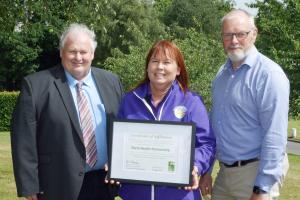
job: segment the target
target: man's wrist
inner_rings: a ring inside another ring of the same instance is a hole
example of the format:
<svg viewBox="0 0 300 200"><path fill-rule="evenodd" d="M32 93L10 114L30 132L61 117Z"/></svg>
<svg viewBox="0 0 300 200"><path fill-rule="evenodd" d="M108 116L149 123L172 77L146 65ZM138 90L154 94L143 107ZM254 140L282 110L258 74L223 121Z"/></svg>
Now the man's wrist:
<svg viewBox="0 0 300 200"><path fill-rule="evenodd" d="M256 194L267 194L267 191L266 191L262 189L258 186L254 186L253 189L253 193Z"/></svg>

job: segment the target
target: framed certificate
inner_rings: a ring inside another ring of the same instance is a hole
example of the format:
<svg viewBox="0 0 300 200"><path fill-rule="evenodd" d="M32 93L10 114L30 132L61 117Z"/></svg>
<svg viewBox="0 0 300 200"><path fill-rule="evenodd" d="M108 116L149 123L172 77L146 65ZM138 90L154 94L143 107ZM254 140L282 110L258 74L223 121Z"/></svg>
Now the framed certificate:
<svg viewBox="0 0 300 200"><path fill-rule="evenodd" d="M192 177L191 173L193 168L194 160L195 125L192 123L157 121L125 120L113 120L111 124L111 132L109 154L109 169L108 178L111 179L122 182L176 186L184 186L192 184Z"/></svg>

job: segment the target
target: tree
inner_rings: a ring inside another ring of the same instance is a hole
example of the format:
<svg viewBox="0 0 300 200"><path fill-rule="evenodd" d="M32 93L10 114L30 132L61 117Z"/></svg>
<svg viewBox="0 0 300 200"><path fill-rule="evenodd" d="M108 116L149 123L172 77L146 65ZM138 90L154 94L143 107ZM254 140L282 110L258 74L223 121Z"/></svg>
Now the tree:
<svg viewBox="0 0 300 200"><path fill-rule="evenodd" d="M195 29L191 28L192 29L188 29L188 37L182 39L174 40L178 45L183 53L185 60L186 65L188 70L190 82L190 89L196 92L202 96L206 105L209 109L211 105L211 84L217 72L226 59L221 42L212 38L209 35L197 32Z"/></svg>
<svg viewBox="0 0 300 200"><path fill-rule="evenodd" d="M116 48L125 53L129 53L129 46L141 46L145 39L154 40L166 36L165 27L159 20L157 14L153 9L152 4L147 3L147 1L133 0L111 0L102 12L105 17L106 21L100 22L96 26L97 22L94 22L98 38L99 46L98 50L97 50L95 62L98 66L102 66L105 60L113 54L111 50Z"/></svg>
<svg viewBox="0 0 300 200"><path fill-rule="evenodd" d="M38 67L38 63L36 61L41 50L40 48L33 48L31 47L37 44L31 39L34 37L34 33L31 35L26 33L26 35L31 42L32 46L27 43L26 38L17 33L13 32L10 34L0 34L0 45L1 43L0 51L4 53L2 53L2 57L0 61L0 76L1 86L7 90L12 90L16 89L20 81L24 74L28 74L36 71Z"/></svg>
<svg viewBox="0 0 300 200"><path fill-rule="evenodd" d="M220 66L224 62L225 56L220 42L208 37L206 34L196 32L193 28L186 30L188 33L186 38L182 39L174 39L175 44L180 48L184 56L190 79L190 88L203 96L206 105L211 106L211 82ZM131 46L128 55L116 50L114 55L106 60L105 64L105 68L115 72L121 77L121 80L126 90L130 90L144 77L145 65L145 58L153 42L145 40L141 46Z"/></svg>
<svg viewBox="0 0 300 200"><path fill-rule="evenodd" d="M169 8L172 4L172 1L174 0L155 0L153 6L154 8L157 12L160 18L161 21L163 17Z"/></svg>
<svg viewBox="0 0 300 200"><path fill-rule="evenodd" d="M58 44L58 36L64 23L64 19L66 15L63 11L66 2L61 1L57 2L37 0L36 1L30 0L19 1L19 0L3 1L1 5L7 9L0 15L0 22L5 28L1 29L0 34L0 51L3 52L0 62L0 88L8 90L15 90L19 88L21 79L26 75L47 67L52 66L58 62L58 52L57 48ZM72 7L71 3L68 7ZM6 21L7 17L10 21ZM54 15L52 11L56 12Z"/></svg>
<svg viewBox="0 0 300 200"><path fill-rule="evenodd" d="M290 81L291 87L290 110L290 115L300 117L300 46L300 28L299 24L300 18L300 0L285 0L281 1L271 0L264 0L263 2L258 1L250 6L258 8L257 25L260 33L258 38L257 45L262 52L267 55L281 65L287 74Z"/></svg>
<svg viewBox="0 0 300 200"><path fill-rule="evenodd" d="M145 61L148 49L150 49L152 42L149 40L144 39L144 42L138 46L130 46L129 49L129 53L124 53L119 50L120 49L115 49L114 48L112 57L107 58L104 64L104 67L109 70L112 71L120 76L121 81L124 87L125 91L128 91L138 84L143 78L144 77Z"/></svg>
<svg viewBox="0 0 300 200"><path fill-rule="evenodd" d="M220 29L220 20L225 13L231 9L233 4L232 1L218 0L184 0L186 1L178 0L174 0L166 12L164 17L164 21L168 26L172 26L177 25L181 27L188 28L195 28L198 32L202 32L214 36L215 38L219 37Z"/></svg>
<svg viewBox="0 0 300 200"><path fill-rule="evenodd" d="M0 7L0 24L3 29L0 30L0 51L4 52L0 61L0 89L15 90L19 88L21 79L25 76L36 71L48 68L60 62L58 47L59 37L64 28L71 23L77 22L85 24L94 30L97 36L98 47L95 54L94 64L97 66L102 66L107 57L112 55L112 49L116 48L125 53L129 51L129 45L139 45L146 38L154 40L165 35L164 26L158 19L150 3L138 0L113 0L109 1L105 0L71 1L65 0L58 1L36 0L12 0L10 1L3 1Z"/></svg>

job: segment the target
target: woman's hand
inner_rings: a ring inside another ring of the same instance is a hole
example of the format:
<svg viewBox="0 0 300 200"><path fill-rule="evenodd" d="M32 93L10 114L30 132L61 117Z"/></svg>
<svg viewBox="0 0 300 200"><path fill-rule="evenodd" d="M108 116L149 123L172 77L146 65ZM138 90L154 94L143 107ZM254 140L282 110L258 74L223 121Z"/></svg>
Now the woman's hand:
<svg viewBox="0 0 300 200"><path fill-rule="evenodd" d="M107 183L113 184L120 185L120 182L119 181L109 180L107 178L107 174L104 181L105 181L105 183L109 184ZM108 166L107 162L104 166L104 169L107 173L108 171Z"/></svg>
<svg viewBox="0 0 300 200"><path fill-rule="evenodd" d="M252 194L251 198L249 199L252 200L265 200L269 199L268 196L268 194Z"/></svg>
<svg viewBox="0 0 300 200"><path fill-rule="evenodd" d="M193 180L193 182L191 186L187 186L183 188L186 190L194 190L198 188L199 186L199 182L198 169L195 165L193 168L192 174Z"/></svg>
<svg viewBox="0 0 300 200"><path fill-rule="evenodd" d="M25 198L28 200L38 200L36 193L35 195L32 195Z"/></svg>

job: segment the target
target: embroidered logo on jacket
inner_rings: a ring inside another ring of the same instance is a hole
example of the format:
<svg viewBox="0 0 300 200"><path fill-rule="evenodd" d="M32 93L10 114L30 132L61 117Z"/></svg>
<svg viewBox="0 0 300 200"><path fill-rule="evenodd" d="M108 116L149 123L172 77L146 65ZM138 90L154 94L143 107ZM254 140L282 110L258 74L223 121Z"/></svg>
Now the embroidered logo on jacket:
<svg viewBox="0 0 300 200"><path fill-rule="evenodd" d="M173 110L174 114L178 119L182 119L185 115L187 111L187 108L184 106L176 106Z"/></svg>

